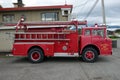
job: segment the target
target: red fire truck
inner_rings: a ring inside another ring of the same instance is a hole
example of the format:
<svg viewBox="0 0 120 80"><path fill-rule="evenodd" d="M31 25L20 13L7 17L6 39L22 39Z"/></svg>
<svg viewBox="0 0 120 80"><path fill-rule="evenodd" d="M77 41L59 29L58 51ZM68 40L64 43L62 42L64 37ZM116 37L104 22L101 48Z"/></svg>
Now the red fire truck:
<svg viewBox="0 0 120 80"><path fill-rule="evenodd" d="M26 22L22 22L22 20L20 20L16 27L16 30L14 42L12 52L14 56L27 56L31 62L36 63L41 62L43 61L45 57L64 56L75 56L82 57L82 59L86 62L94 62L97 60L99 55L112 55L112 43L111 39L107 38L106 33L106 27L104 26L100 26L96 25L93 27L87 27L87 22L85 21L63 21L44 22L30 22L32 23ZM21 31L22 29L22 33Z"/></svg>

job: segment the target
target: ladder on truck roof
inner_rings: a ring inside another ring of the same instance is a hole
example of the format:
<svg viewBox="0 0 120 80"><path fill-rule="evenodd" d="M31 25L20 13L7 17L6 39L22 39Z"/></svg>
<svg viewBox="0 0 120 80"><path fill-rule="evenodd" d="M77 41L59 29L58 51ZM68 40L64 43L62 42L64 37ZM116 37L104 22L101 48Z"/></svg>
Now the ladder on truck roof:
<svg viewBox="0 0 120 80"><path fill-rule="evenodd" d="M67 25L75 25L77 29L78 24L79 25L87 25L87 21L54 21L46 22L48 21L34 22L22 22L24 21L23 18L16 24L10 24L10 25L15 26L16 25L15 42L16 40L16 42L20 42L24 41L22 42L27 41L25 42L34 41L56 41L54 40L59 41L57 40L62 41L69 41L70 40L68 36L70 33L71 32L63 32L65 31L59 32L18 32L19 27L20 28L24 28L23 29L27 28L27 26L43 26L58 25L64 25L62 26Z"/></svg>
<svg viewBox="0 0 120 80"><path fill-rule="evenodd" d="M24 22L23 18L22 18L17 22L19 23L6 24L6 26L15 26L16 27L16 31L17 33L18 29L22 29L23 27L23 29L28 27L26 26L43 26L56 25L75 25L77 27L79 25L86 25L87 27L87 21L86 20L84 21L79 21L75 20L71 21L48 21L34 22Z"/></svg>

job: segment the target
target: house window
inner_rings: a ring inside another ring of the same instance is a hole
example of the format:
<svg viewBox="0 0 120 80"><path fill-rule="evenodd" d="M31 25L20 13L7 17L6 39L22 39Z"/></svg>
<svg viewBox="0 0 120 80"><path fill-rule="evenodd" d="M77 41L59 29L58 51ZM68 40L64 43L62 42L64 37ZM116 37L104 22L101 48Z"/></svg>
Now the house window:
<svg viewBox="0 0 120 80"><path fill-rule="evenodd" d="M42 13L42 21L58 21L59 20L58 15L58 13L56 12L53 12L49 13Z"/></svg>
<svg viewBox="0 0 120 80"><path fill-rule="evenodd" d="M3 20L3 22L13 22L15 17L14 18L14 14L6 14L2 16Z"/></svg>
<svg viewBox="0 0 120 80"><path fill-rule="evenodd" d="M64 13L64 15L68 15L68 10L65 10Z"/></svg>

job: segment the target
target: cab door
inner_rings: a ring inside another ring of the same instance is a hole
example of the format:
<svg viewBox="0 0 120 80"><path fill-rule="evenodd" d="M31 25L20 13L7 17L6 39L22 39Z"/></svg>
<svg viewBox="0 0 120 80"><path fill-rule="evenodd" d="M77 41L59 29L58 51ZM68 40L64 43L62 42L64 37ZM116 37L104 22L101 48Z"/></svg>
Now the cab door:
<svg viewBox="0 0 120 80"><path fill-rule="evenodd" d="M97 45L100 50L101 55L102 54L106 54L108 50L108 46L109 46L106 39L106 33L104 28L100 29L93 29L92 32L92 43L96 45L96 47Z"/></svg>

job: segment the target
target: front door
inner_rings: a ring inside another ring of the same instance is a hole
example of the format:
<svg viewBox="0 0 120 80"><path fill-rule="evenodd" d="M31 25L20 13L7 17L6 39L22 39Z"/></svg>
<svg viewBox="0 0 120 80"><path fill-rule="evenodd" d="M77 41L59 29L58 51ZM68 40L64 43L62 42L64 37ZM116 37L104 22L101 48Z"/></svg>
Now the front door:
<svg viewBox="0 0 120 80"><path fill-rule="evenodd" d="M98 45L101 52L101 54L106 54L107 50L108 52L108 46L110 45L107 44L107 40L105 39L106 35L105 37L106 34L104 29L93 29L92 32L92 42L94 45L95 43L97 47Z"/></svg>

